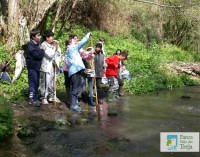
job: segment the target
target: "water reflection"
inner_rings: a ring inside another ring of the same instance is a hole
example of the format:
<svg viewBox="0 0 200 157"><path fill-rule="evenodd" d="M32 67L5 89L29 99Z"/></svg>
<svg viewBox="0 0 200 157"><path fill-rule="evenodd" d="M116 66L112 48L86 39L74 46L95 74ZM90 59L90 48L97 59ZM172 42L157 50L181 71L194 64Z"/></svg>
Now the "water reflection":
<svg viewBox="0 0 200 157"><path fill-rule="evenodd" d="M100 113L98 114L96 109L85 104L83 104L84 112L81 114L67 113L67 117L59 116L56 117L59 121L63 123L67 121L66 125L57 126L53 129L49 129L41 132L38 136L24 140L16 137L10 139L0 145L0 156L14 157L21 153L15 153L21 151L23 156L43 157L50 156L56 156L60 157L71 156L81 156L120 157L169 157L173 156L178 157L198 157L200 153L160 153L160 132L199 132L200 128L200 96L200 87L188 87L186 88L178 89L171 91L164 91L157 93L153 93L137 96L124 96L117 102L112 104L104 102L100 107ZM9 150L15 152L9 154Z"/></svg>

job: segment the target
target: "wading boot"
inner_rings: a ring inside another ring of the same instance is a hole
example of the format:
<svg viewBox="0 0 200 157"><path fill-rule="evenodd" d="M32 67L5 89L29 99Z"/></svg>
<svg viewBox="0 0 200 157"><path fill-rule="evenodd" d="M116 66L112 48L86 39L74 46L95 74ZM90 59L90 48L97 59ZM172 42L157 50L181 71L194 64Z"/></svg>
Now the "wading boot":
<svg viewBox="0 0 200 157"><path fill-rule="evenodd" d="M123 96L123 86L119 86L118 93L119 91L119 96Z"/></svg>
<svg viewBox="0 0 200 157"><path fill-rule="evenodd" d="M73 95L72 96L70 107L70 110L74 112L81 113L82 112L82 108L77 104L78 99L77 96Z"/></svg>
<svg viewBox="0 0 200 157"><path fill-rule="evenodd" d="M88 97L88 102L89 106L93 106L94 108L95 105L93 99L93 97Z"/></svg>
<svg viewBox="0 0 200 157"><path fill-rule="evenodd" d="M113 92L110 92L108 93L107 102L113 102L114 100L115 95L114 94Z"/></svg>
<svg viewBox="0 0 200 157"><path fill-rule="evenodd" d="M74 112L81 113L82 112L82 108L81 107L77 105L74 105L70 107L70 110Z"/></svg>
<svg viewBox="0 0 200 157"><path fill-rule="evenodd" d="M116 92L114 92L114 101L116 101L120 99L118 91Z"/></svg>

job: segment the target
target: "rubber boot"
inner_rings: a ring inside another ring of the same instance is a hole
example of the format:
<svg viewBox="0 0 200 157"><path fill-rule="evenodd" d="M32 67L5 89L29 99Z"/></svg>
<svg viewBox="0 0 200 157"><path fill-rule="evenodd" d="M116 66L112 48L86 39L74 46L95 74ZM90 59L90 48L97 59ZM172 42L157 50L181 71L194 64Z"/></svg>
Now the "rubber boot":
<svg viewBox="0 0 200 157"><path fill-rule="evenodd" d="M118 93L119 91L119 96L123 96L123 86L119 86Z"/></svg>
<svg viewBox="0 0 200 157"><path fill-rule="evenodd" d="M98 104L101 104L99 105L103 104L103 100L99 99L98 100Z"/></svg>
<svg viewBox="0 0 200 157"><path fill-rule="evenodd" d="M70 89L67 87L66 88L66 102L68 107L70 107L71 101Z"/></svg>
<svg viewBox="0 0 200 157"><path fill-rule="evenodd" d="M113 101L118 101L120 99L118 91L114 91L116 92L113 92Z"/></svg>
<svg viewBox="0 0 200 157"><path fill-rule="evenodd" d="M72 94L71 97L71 99L70 110L76 112L81 113L82 109L79 105L78 107L77 101L78 99L76 98L78 97Z"/></svg>
<svg viewBox="0 0 200 157"><path fill-rule="evenodd" d="M110 92L108 93L107 102L113 102L114 100L114 96L115 96L113 92Z"/></svg>
<svg viewBox="0 0 200 157"><path fill-rule="evenodd" d="M93 99L93 97L88 97L88 102L89 106L95 106Z"/></svg>
<svg viewBox="0 0 200 157"><path fill-rule="evenodd" d="M112 100L108 102L110 102L110 104L108 104L108 116L117 116L118 114L116 105L115 101L117 101L116 96L117 93L118 95L118 92L112 92L111 99Z"/></svg>

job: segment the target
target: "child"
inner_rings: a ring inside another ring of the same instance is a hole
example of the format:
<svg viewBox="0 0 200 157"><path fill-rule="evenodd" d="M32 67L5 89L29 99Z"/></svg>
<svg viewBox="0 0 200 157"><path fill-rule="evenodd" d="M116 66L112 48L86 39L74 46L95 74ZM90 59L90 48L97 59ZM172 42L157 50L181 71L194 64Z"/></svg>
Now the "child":
<svg viewBox="0 0 200 157"><path fill-rule="evenodd" d="M118 48L114 54L115 55L120 55L122 51L119 49Z"/></svg>
<svg viewBox="0 0 200 157"><path fill-rule="evenodd" d="M119 86L118 93L119 94L115 96L118 98L118 96L123 96L123 89L124 81L122 77L122 66L123 62L119 61L121 62L118 64L120 64L120 68L118 70L118 79L117 77ZM117 49L116 53L114 54L118 56L122 53L120 49ZM123 51L128 54L128 51L127 50Z"/></svg>
<svg viewBox="0 0 200 157"><path fill-rule="evenodd" d="M105 38L101 37L100 39L99 37L99 41L98 44L99 42L102 46L102 49L101 47L102 50L103 55L104 53L104 57L106 57L105 46Z"/></svg>
<svg viewBox="0 0 200 157"><path fill-rule="evenodd" d="M120 67L120 61L123 61L127 59L128 53L129 52L123 52L119 55L113 55L109 57L105 60L107 64L106 72L106 76L108 79L109 88L108 93L108 101L110 101L110 102L114 100L115 100L116 95L117 91L119 88L119 86L117 78L118 74L118 70Z"/></svg>
<svg viewBox="0 0 200 157"><path fill-rule="evenodd" d="M38 99L37 95L38 91L40 74L41 63L44 55L45 53L44 48L42 48L39 44L41 36L40 35L40 31L36 29L32 29L30 33L30 42L28 42L27 47L26 63L28 71L29 92L29 97L30 101L29 103L34 106L39 107L40 107L40 102L36 99Z"/></svg>
<svg viewBox="0 0 200 157"><path fill-rule="evenodd" d="M64 73L65 85L67 96L67 104L70 105L70 100L71 102L70 97L71 97L70 94L70 88L71 84L70 82L70 78L68 74L68 61L66 57L64 60L64 64L63 69ZM65 45L66 43L66 47L68 46L68 42L69 40L73 40L74 44L77 45L79 41L78 36L74 34L69 35L69 38L67 39ZM80 98L80 96L82 92L82 90L80 90L78 95L79 95ZM78 51L80 52L82 48ZM79 102L79 98L78 99L78 104Z"/></svg>
<svg viewBox="0 0 200 157"><path fill-rule="evenodd" d="M97 89L100 89L101 87L101 83L103 74L104 66L104 55L102 51L102 45L101 43L97 43L95 47L95 51L94 56L95 54L94 61L95 69L96 79L96 83Z"/></svg>
<svg viewBox="0 0 200 157"><path fill-rule="evenodd" d="M77 44L74 43L74 39L69 38L67 42L67 47L66 56L68 64L68 75L70 78L71 85L70 86L70 93L71 99L70 106L70 110L80 113L82 111L81 107L78 106L77 101L78 103L78 98L80 91L82 91L83 86L82 77L82 73L85 68L81 57L79 51L87 42L88 41L91 34L92 33L89 33Z"/></svg>
<svg viewBox="0 0 200 157"><path fill-rule="evenodd" d="M91 106L95 106L93 99L93 94L94 78L95 74L94 65L94 51L92 47L90 47L86 50L88 51L82 50L80 53L83 60L84 64L86 68L84 72L86 78L85 79L88 84L88 104Z"/></svg>
<svg viewBox="0 0 200 157"><path fill-rule="evenodd" d="M129 72L126 68L126 65L124 64L122 64L122 70L121 74L123 79L131 80L131 76Z"/></svg>
<svg viewBox="0 0 200 157"><path fill-rule="evenodd" d="M45 49L45 53L44 57L42 61L41 69L42 81L41 90L42 100L42 104L48 104L47 97L48 96L50 96L49 101L54 101L58 103L62 102L55 96L54 85L54 80L56 76L55 74L55 70L54 66L57 66L54 61L56 56L61 56L61 50L58 44L58 41L54 40L54 33L51 31L46 31L43 36L43 43L41 44Z"/></svg>
<svg viewBox="0 0 200 157"><path fill-rule="evenodd" d="M67 104L70 105L70 87L71 83L70 82L70 78L68 74L68 62L66 57L65 56L63 68L64 74L64 78L65 82L64 80L67 97ZM68 39L67 38L65 45L66 43L66 48L68 45L67 46L68 42L68 41L74 39L74 35L70 35Z"/></svg>

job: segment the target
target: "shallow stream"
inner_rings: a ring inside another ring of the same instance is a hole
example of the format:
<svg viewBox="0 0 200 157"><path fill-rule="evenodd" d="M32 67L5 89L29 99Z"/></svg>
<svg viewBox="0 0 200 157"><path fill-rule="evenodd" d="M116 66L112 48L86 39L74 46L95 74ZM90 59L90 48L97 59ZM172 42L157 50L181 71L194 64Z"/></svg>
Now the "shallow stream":
<svg viewBox="0 0 200 157"><path fill-rule="evenodd" d="M90 108L81 115L72 115L67 117L68 123L65 125L58 127L44 127L42 131L34 137L24 138L19 138L15 135L0 143L0 157L94 157L153 157L199 157L200 153L160 153L160 132L200 132L200 87L187 87L185 88L175 89L171 91L164 91L136 96L124 96L115 104L108 104L104 102L101 106L100 117L98 122L94 109ZM108 115L108 113L113 113Z"/></svg>

